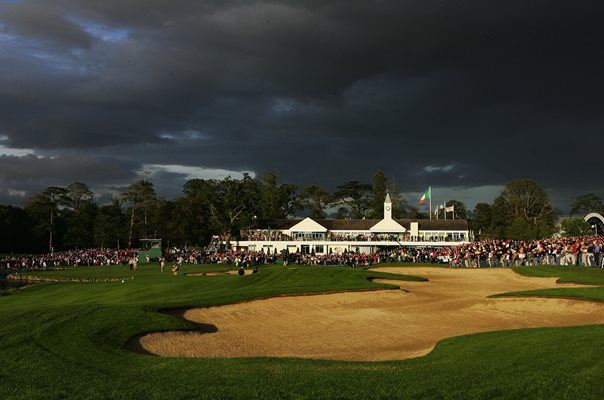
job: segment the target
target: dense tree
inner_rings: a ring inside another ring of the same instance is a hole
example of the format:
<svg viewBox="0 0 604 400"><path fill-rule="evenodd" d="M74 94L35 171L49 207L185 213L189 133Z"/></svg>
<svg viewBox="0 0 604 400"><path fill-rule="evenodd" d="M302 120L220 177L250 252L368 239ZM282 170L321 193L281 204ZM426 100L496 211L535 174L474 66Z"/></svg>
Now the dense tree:
<svg viewBox="0 0 604 400"><path fill-rule="evenodd" d="M332 195L324 189L317 185L312 184L305 187L298 193L297 200L297 209L303 211L308 211L310 218L320 219L325 218L325 211L332 201Z"/></svg>
<svg viewBox="0 0 604 400"><path fill-rule="evenodd" d="M517 238L521 236L535 239L547 237L553 233L553 209L548 196L544 189L539 186L532 180L517 180L507 183L501 194L496 198L492 208L492 223L500 237ZM525 233L520 234L521 229L525 229Z"/></svg>
<svg viewBox="0 0 604 400"><path fill-rule="evenodd" d="M340 205L349 208L351 218L364 218L368 216L371 206L371 195L372 187L368 184L363 184L357 181L350 181L339 186L334 194L334 205Z"/></svg>
<svg viewBox="0 0 604 400"><path fill-rule="evenodd" d="M127 191L122 194L122 200L130 205L130 218L128 238L128 247L131 247L133 243L133 236L136 230L139 238L146 236L151 233L155 233L156 230L154 224L149 224L157 210L158 202L154 187L150 181L144 180L139 180L129 185ZM140 213L136 212L140 209Z"/></svg>
<svg viewBox="0 0 604 400"><path fill-rule="evenodd" d="M187 231L189 236L188 242L194 244L207 244L211 237L212 232L214 232L209 211L213 200L217 181L213 180L191 179L186 182L183 189L184 194L184 198L175 204L175 211L181 221L177 229ZM184 244L173 237L174 243L180 245ZM176 236L184 236L180 234Z"/></svg>
<svg viewBox="0 0 604 400"><path fill-rule="evenodd" d="M60 187L49 187L42 192L34 195L27 199L25 205L26 211L30 217L33 224L33 233L40 238L46 234L48 237L48 251L53 252L57 242L56 237L60 237L63 235L55 235L56 225L63 226L61 219L61 210L64 208L67 201L66 197L67 189Z"/></svg>
<svg viewBox="0 0 604 400"><path fill-rule="evenodd" d="M506 238L516 240L520 240L529 241L535 239L536 235L536 227L525 219L520 217L517 217L510 223L506 230Z"/></svg>
<svg viewBox="0 0 604 400"><path fill-rule="evenodd" d="M142 180L132 183L124 194L110 204L100 206L96 204L93 193L84 183L76 182L66 187L51 187L27 199L24 209L0 207L0 247L5 251L28 248L38 251L89 246L114 247L136 246L139 238L151 234L162 236L165 246L186 246L207 244L213 234L222 234L227 242L241 231L260 225L269 226L272 220L286 218L293 215L294 210L305 210L314 218L324 218L326 208L334 206L337 210L336 218L381 218L386 190L390 193L394 218L428 218L427 214L419 212L405 202L394 182L389 183L384 174L379 170L374 177L372 185L351 181L339 186L333 195L317 185L308 185L296 196L296 186L281 182L279 175L272 173L254 179L247 175L240 179L227 178L220 180L191 179L184 184L182 197L170 201L158 200L152 182ZM508 183L492 205L481 203L476 206L471 227L475 230L487 230L501 237L528 239L546 237L552 233L553 213L547 194L534 181L521 180ZM592 211L602 201L591 193L577 199L575 209ZM447 206L455 206L455 218L466 218L465 206L460 201L448 200ZM27 237L27 245L18 246L12 237Z"/></svg>
<svg viewBox="0 0 604 400"><path fill-rule="evenodd" d="M470 223L471 227L476 233L481 232L490 231L492 228L492 224L491 205L487 203L477 203L473 211L473 215L472 219Z"/></svg>
<svg viewBox="0 0 604 400"><path fill-rule="evenodd" d="M337 210L335 218L338 219L349 219L350 217L350 212L348 208L342 206L337 209Z"/></svg>
<svg viewBox="0 0 604 400"><path fill-rule="evenodd" d="M66 230L63 240L65 246L72 248L91 247L94 243L94 225L98 207L94 201L94 194L84 183L76 182L66 187L64 198L64 207L63 211L66 222Z"/></svg>
<svg viewBox="0 0 604 400"><path fill-rule="evenodd" d="M123 246L127 243L127 235L126 230L127 222L127 218L123 211L118 199L114 199L110 204L99 207L96 216L94 225L94 235L96 245L100 247L108 247L119 248Z"/></svg>
<svg viewBox="0 0 604 400"><path fill-rule="evenodd" d="M203 208L204 202L198 198L185 196L172 201L161 201L158 212L159 235L163 240L165 247L199 246L207 244L211 237L211 233L207 208Z"/></svg>
<svg viewBox="0 0 604 400"><path fill-rule="evenodd" d="M258 193L259 197L256 203L257 215L260 221L265 222L272 220L285 218L294 213L296 206L295 196L296 186L291 184L285 184L281 182L281 178L276 173L269 173L257 179L257 185L252 185L250 176L245 176L241 182L243 189L248 195Z"/></svg>
<svg viewBox="0 0 604 400"><path fill-rule="evenodd" d="M77 214L79 214L83 208L90 204L94 202L94 193L90 190L86 184L79 182L74 182L65 189L64 196L64 205L72 210Z"/></svg>
<svg viewBox="0 0 604 400"><path fill-rule="evenodd" d="M211 186L213 193L212 200L210 203L210 213L213 229L221 234L225 239L227 246L233 235L238 235L240 230L253 226L257 217L258 208L257 204L249 191L253 186L245 187L251 183L245 179L241 180L235 180L228 177L220 181L212 181Z"/></svg>
<svg viewBox="0 0 604 400"><path fill-rule="evenodd" d="M387 179L383 171L379 170L373 177L372 184L372 201L371 210L370 214L371 218L383 218L383 205L387 190ZM393 206L394 209L394 203Z"/></svg>
<svg viewBox="0 0 604 400"><path fill-rule="evenodd" d="M31 222L25 210L21 208L8 205L0 205L0 253L6 253L17 252L21 253L45 251L45 247L42 243L41 247L37 241L32 238L31 231Z"/></svg>
<svg viewBox="0 0 604 400"><path fill-rule="evenodd" d="M571 236L575 236L588 235L592 233L591 227L589 223L582 218L570 218L562 221L561 226L563 235L568 237Z"/></svg>
<svg viewBox="0 0 604 400"><path fill-rule="evenodd" d="M583 216L593 212L602 213L604 212L604 205L601 198L592 193L590 193L578 197L572 205L570 213L573 214L579 214Z"/></svg>
<svg viewBox="0 0 604 400"><path fill-rule="evenodd" d="M409 218L417 212L417 209L409 205L405 199L401 194L399 189L396 183L393 179L388 188L392 204L392 215L394 219L398 219ZM381 218L381 214L379 217Z"/></svg>

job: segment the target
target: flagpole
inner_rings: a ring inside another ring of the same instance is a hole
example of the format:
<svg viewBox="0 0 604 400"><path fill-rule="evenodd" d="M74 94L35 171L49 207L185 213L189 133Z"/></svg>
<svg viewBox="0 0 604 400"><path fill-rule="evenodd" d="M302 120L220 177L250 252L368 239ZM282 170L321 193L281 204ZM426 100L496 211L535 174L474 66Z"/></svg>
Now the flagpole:
<svg viewBox="0 0 604 400"><path fill-rule="evenodd" d="M444 218L446 221L447 217L447 211L446 200L443 204L444 208Z"/></svg>
<svg viewBox="0 0 604 400"><path fill-rule="evenodd" d="M432 219L432 197L431 186L429 186L429 202L430 212L429 210L430 219Z"/></svg>

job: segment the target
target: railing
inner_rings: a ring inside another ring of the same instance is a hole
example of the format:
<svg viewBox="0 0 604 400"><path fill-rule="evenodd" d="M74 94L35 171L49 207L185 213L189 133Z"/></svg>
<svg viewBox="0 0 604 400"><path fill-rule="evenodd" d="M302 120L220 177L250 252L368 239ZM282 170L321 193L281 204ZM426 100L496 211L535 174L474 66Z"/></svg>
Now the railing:
<svg viewBox="0 0 604 400"><path fill-rule="evenodd" d="M458 242L467 241L468 237L435 237L395 236L333 236L320 238L298 237L248 237L244 236L239 241L264 242L307 242L311 241L316 242Z"/></svg>

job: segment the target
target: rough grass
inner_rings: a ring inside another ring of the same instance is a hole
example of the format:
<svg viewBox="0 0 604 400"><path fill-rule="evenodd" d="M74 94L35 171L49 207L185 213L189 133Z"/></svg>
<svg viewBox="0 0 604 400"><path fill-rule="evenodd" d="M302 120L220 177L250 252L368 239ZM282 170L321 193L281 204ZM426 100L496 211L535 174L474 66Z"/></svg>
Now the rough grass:
<svg viewBox="0 0 604 400"><path fill-rule="evenodd" d="M450 398L469 399L498 398L604 399L604 387L601 383L604 372L604 326L518 330L470 335L444 340L427 356L405 361L370 363L268 358L233 359L229 360L162 358L132 353L123 347L129 338L142 332L178 329L195 329L193 324L157 310L165 308L222 304L281 294L345 290L362 290L390 286L371 283L373 277L392 279L391 274L336 267L262 267L259 275L186 277L183 272L215 271L217 266L184 266L180 275L174 276L169 272L160 273L158 265L148 265L133 274L125 267L113 267L104 270L96 267L43 273L56 276L85 277L111 276L129 278L125 282L91 283L52 283L36 285L0 299L0 398L45 399L65 398L84 399L178 399L205 398L283 399L320 398L335 399ZM598 271L529 268L522 269L523 273L550 274L581 282L604 281L604 274ZM596 288L585 288L588 295L597 297Z"/></svg>

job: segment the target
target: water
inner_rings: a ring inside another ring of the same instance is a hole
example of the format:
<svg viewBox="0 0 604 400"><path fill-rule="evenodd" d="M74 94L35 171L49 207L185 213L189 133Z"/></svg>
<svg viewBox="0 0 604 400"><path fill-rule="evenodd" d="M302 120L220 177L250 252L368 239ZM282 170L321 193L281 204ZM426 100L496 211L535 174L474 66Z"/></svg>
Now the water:
<svg viewBox="0 0 604 400"><path fill-rule="evenodd" d="M24 286L28 283L27 282L21 281L15 281L6 279L6 275L7 275L11 272L1 271L0 272L0 290L3 290L12 288L16 288Z"/></svg>

